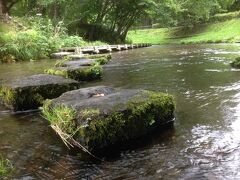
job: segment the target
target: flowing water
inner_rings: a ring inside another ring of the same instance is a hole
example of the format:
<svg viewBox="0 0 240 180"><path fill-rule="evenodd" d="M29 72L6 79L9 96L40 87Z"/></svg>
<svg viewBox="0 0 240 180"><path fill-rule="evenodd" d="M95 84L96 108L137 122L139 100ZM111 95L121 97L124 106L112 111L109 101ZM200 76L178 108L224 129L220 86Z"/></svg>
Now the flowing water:
<svg viewBox="0 0 240 180"><path fill-rule="evenodd" d="M104 68L104 77L102 81L87 84L84 86L105 85L121 88L139 88L158 91L168 92L174 95L177 103L176 118L174 128L158 134L140 145L122 150L118 155L107 157L104 162L95 161L81 154L69 152L51 129L46 121L37 113L13 114L0 106L0 152L12 162L15 169L12 179L117 179L240 179L240 71L233 69L229 66L229 61L240 55L240 45L234 44L230 45L224 44L217 45L213 45L167 46L155 46L147 48L126 51L113 54L112 62ZM0 81L6 81L18 77L42 72L44 68L51 66L55 63L49 60L29 63L5 64L0 65Z"/></svg>

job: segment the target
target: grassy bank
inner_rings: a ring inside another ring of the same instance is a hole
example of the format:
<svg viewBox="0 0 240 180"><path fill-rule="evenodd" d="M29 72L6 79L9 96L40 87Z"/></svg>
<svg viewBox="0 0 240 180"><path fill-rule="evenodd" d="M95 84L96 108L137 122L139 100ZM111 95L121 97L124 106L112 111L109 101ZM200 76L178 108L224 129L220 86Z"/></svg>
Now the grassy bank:
<svg viewBox="0 0 240 180"><path fill-rule="evenodd" d="M211 43L234 42L240 42L240 20L236 18L220 22L215 22L202 25L198 25L193 28L185 28L181 27L173 28L164 28L152 29L138 30L134 30L130 31L128 35L128 39L131 39L133 43L142 43L163 44L180 43L184 44L195 43Z"/></svg>
<svg viewBox="0 0 240 180"><path fill-rule="evenodd" d="M88 42L84 41L81 37L68 34L67 29L62 22L60 22L54 26L51 20L39 17L30 17L26 18L22 18L13 18L6 23L0 22L0 62L8 62L26 60L36 60L45 58L49 58L50 54L57 51L62 47L70 47L79 46L94 45L105 44L101 42Z"/></svg>

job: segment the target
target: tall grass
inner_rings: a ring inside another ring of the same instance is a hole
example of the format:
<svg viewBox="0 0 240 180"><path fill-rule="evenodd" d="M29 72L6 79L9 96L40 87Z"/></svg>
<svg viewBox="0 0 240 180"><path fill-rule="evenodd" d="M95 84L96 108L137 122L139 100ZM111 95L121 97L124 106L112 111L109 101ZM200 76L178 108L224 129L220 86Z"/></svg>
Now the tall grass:
<svg viewBox="0 0 240 180"><path fill-rule="evenodd" d="M0 25L0 61L5 62L11 61L28 60L37 60L43 58L49 58L50 54L56 51L62 47L66 47L85 46L89 44L105 44L101 42L88 42L84 41L81 37L77 36L71 36L67 34L67 30L63 23L61 22L54 26L50 20L44 18L38 17L29 17L27 18L15 18L13 22L20 22L24 28L20 29L16 24L16 28L11 22L9 25L5 24ZM6 29L11 29L8 31L4 30Z"/></svg>
<svg viewBox="0 0 240 180"><path fill-rule="evenodd" d="M4 158L0 155L0 180L2 176L3 177L6 176L10 174L13 168L11 162L8 160Z"/></svg>

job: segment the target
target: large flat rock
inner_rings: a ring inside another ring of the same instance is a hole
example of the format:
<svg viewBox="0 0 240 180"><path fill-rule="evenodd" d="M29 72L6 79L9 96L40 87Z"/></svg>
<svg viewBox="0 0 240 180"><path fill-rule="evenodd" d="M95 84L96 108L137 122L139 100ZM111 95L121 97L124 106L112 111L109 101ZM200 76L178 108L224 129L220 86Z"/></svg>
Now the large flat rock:
<svg viewBox="0 0 240 180"><path fill-rule="evenodd" d="M43 101L46 99L52 99L58 97L63 93L72 90L79 88L79 84L77 81L53 75L40 74L38 75L34 75L25 77L8 82L2 83L0 87L0 95L1 103L5 105L11 109L15 111L34 109L42 105Z"/></svg>
<svg viewBox="0 0 240 180"><path fill-rule="evenodd" d="M45 103L44 108L44 113L46 117L52 117L49 119L53 128L59 132L59 127L63 133L60 137L73 137L75 142L76 141L81 144L91 151L106 148L117 143L123 143L143 136L152 132L161 126L173 122L174 116L174 111L175 107L173 97L167 94L143 90L118 89L102 86L86 88L68 92L53 100ZM72 139L65 138L65 141L73 142ZM72 136L66 136L66 134L70 135ZM57 120L57 118L62 120Z"/></svg>

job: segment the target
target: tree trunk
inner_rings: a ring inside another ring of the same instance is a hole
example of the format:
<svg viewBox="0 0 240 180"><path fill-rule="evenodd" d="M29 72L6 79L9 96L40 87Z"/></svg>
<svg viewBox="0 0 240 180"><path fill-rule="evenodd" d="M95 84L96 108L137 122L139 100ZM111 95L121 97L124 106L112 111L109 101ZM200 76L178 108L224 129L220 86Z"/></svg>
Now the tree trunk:
<svg viewBox="0 0 240 180"><path fill-rule="evenodd" d="M4 0L0 0L0 21L6 21L7 17L7 8L5 3Z"/></svg>
<svg viewBox="0 0 240 180"><path fill-rule="evenodd" d="M3 0L0 0L0 15L2 18L3 14Z"/></svg>

